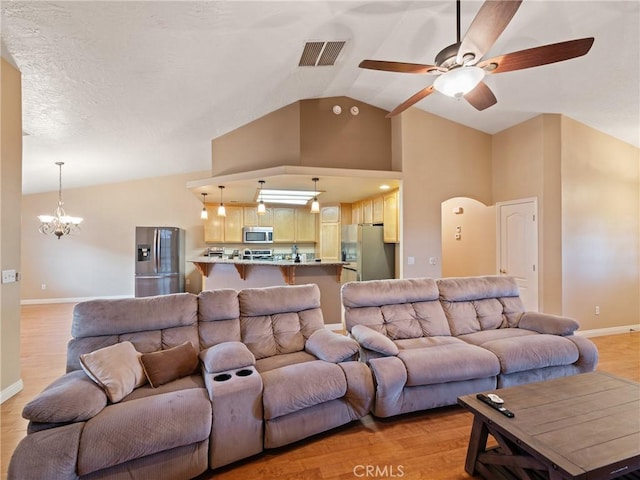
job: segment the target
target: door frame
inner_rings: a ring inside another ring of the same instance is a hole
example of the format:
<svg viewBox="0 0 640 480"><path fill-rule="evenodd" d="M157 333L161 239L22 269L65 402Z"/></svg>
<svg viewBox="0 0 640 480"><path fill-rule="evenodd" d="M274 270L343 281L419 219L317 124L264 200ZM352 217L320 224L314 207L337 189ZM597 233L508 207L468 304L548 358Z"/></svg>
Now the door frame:
<svg viewBox="0 0 640 480"><path fill-rule="evenodd" d="M532 203L535 214L535 231L533 237L533 247L535 260L536 294L536 311L539 311L540 303L540 269L539 246L539 238L540 228L538 202L537 197L529 197L525 198L499 202L495 202L496 210L496 274L501 275L502 240L501 229L501 207L520 204Z"/></svg>

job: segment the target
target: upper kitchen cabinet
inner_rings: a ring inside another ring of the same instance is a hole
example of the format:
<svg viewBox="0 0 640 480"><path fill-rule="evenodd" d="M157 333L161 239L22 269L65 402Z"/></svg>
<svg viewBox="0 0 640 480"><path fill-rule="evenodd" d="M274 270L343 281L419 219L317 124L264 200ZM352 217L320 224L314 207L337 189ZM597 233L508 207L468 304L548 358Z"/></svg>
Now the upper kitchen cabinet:
<svg viewBox="0 0 640 480"><path fill-rule="evenodd" d="M206 243L219 243L223 242L232 243L242 243L243 211L243 207L231 206L225 206L226 213L226 217L217 216L217 206L207 206L208 215L209 217L204 226L204 239Z"/></svg>
<svg viewBox="0 0 640 480"><path fill-rule="evenodd" d="M367 224L373 224L373 199L366 199L362 201L362 219L363 219L362 223Z"/></svg>
<svg viewBox="0 0 640 480"><path fill-rule="evenodd" d="M340 222L341 217L340 215L341 211L340 209L340 205L332 205L328 206L322 206L320 213L320 223L331 223Z"/></svg>
<svg viewBox="0 0 640 480"><path fill-rule="evenodd" d="M372 199L372 224L379 224L384 222L384 200L383 196L379 196Z"/></svg>
<svg viewBox="0 0 640 480"><path fill-rule="evenodd" d="M320 257L324 260L338 261L342 259L340 250L341 244L340 236L341 224L341 209L340 205L330 205L321 207L320 218L319 244L318 249Z"/></svg>
<svg viewBox="0 0 640 480"><path fill-rule="evenodd" d="M295 241L301 243L315 243L317 240L317 227L318 215L310 212L307 208L303 209L299 208L295 210Z"/></svg>
<svg viewBox="0 0 640 480"><path fill-rule="evenodd" d="M383 215L384 219L383 238L385 243L399 243L399 194L397 190L383 195Z"/></svg>
<svg viewBox="0 0 640 480"><path fill-rule="evenodd" d="M264 215L258 215L257 211L257 207L250 206L252 207L243 207L244 222L244 226L251 227L255 226L264 227L273 227L274 223L273 210L274 209L267 207Z"/></svg>
<svg viewBox="0 0 640 480"><path fill-rule="evenodd" d="M277 207L273 209L273 234L274 242L295 242L295 209L287 207Z"/></svg>

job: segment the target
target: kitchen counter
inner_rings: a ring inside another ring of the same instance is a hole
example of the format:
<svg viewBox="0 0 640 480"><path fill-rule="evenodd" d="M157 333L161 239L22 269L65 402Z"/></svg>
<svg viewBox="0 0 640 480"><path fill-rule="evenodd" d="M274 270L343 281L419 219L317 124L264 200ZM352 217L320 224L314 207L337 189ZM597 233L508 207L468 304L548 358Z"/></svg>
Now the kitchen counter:
<svg viewBox="0 0 640 480"><path fill-rule="evenodd" d="M315 283L319 286L321 293L321 304L326 323L342 325L340 292L342 267L349 263L338 261L311 261L296 263L291 260L258 260L222 259L214 257L200 256L190 260L203 276L203 290L210 290L222 288L232 288L237 289L261 287L277 285L289 285Z"/></svg>

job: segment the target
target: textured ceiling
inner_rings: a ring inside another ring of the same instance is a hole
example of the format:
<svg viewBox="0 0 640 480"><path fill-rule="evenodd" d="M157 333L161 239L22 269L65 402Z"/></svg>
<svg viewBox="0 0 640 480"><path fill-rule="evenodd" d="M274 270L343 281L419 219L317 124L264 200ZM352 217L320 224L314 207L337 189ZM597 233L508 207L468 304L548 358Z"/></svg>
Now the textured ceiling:
<svg viewBox="0 0 640 480"><path fill-rule="evenodd" d="M63 173L65 188L210 169L210 140L296 100L321 97L346 96L389 110L431 82L433 77L361 70L356 66L363 58L430 63L441 49L455 41L455 1L405 1L342 2L338 1L111 2L89 1L72 2L2 1L2 54L23 73L24 160L23 175L24 194L57 189L57 160L66 162ZM586 56L553 65L486 77L499 103L481 113L456 100L434 93L415 107L492 134L541 113L561 113L639 147L640 143L639 1L547 1L525 0L513 20L485 57L581 37L595 36L594 46ZM334 66L297 67L305 42L315 40L347 41ZM464 33L482 3L462 0L462 29Z"/></svg>

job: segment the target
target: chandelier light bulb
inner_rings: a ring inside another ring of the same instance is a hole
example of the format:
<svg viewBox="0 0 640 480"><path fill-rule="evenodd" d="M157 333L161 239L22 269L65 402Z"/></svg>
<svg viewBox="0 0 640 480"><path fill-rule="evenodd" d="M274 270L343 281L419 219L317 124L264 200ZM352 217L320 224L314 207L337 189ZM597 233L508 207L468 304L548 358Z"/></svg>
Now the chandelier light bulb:
<svg viewBox="0 0 640 480"><path fill-rule="evenodd" d="M475 88L484 78L485 72L482 68L474 66L465 67L463 66L451 70L437 77L433 85L436 90L445 95L456 98L462 97Z"/></svg>

